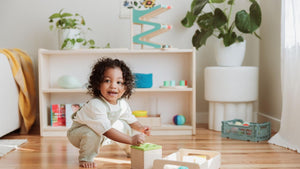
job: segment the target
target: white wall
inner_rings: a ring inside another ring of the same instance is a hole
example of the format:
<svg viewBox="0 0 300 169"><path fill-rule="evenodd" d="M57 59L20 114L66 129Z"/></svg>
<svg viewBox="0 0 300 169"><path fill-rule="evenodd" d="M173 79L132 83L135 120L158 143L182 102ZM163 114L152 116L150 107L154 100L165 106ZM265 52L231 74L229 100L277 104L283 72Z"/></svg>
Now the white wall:
<svg viewBox="0 0 300 169"><path fill-rule="evenodd" d="M39 48L53 49L57 49L57 35L49 30L48 16L64 8L66 12L77 12L85 17L87 25L94 30L90 34L95 41L97 46L104 46L109 41L112 48L130 48L130 23L129 19L119 19L119 13L121 0L23 0L1 0L0 13L1 26L0 29L0 48L20 48L26 51L32 58L37 68L37 54ZM160 0L164 4L171 5L173 9L158 16L154 19L161 23L172 24L173 30L164 34L152 40L160 42L160 40L177 48L192 48L191 41L195 28L187 29L182 26L180 22L190 7L191 0ZM215 66L214 53L214 49L215 39L210 39L207 43L206 47L201 48L197 53L197 122L207 122L208 102L204 100L203 71L206 66ZM248 66L258 66L259 58L259 40L253 36L246 36L247 42L247 46L246 57L243 65ZM249 4L249 0L237 0L237 7L244 7L248 8ZM262 22L268 22L266 19Z"/></svg>
<svg viewBox="0 0 300 169"><path fill-rule="evenodd" d="M259 58L260 66L260 80L259 89L260 98L259 107L260 113L258 117L258 121L263 121L267 120L271 121L272 130L273 129L278 131L280 126L282 100L281 93L281 74L280 65L281 57L280 59L281 45L280 31L281 23L281 0L262 0L261 5L263 12L263 23L261 27L261 35L263 39L260 43L260 60Z"/></svg>

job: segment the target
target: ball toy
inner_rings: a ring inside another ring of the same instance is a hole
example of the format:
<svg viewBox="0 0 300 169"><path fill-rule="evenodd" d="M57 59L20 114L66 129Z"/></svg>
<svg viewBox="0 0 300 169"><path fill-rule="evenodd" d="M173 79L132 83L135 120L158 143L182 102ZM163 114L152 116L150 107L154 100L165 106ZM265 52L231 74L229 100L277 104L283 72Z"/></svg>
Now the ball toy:
<svg viewBox="0 0 300 169"><path fill-rule="evenodd" d="M182 125L185 124L186 118L185 120L185 116L181 115L175 115L173 118L173 120L174 124L178 125Z"/></svg>

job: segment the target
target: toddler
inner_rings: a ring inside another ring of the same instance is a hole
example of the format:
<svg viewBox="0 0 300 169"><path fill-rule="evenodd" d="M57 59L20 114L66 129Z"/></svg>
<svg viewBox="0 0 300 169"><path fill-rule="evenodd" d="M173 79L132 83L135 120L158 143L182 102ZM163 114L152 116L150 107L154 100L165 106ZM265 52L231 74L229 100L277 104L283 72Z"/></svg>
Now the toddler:
<svg viewBox="0 0 300 169"><path fill-rule="evenodd" d="M100 58L95 64L89 77L88 92L94 97L83 105L77 112L73 114L73 123L71 127L67 132L67 136L72 145L79 148L79 167L90 168L97 167L93 159L98 155L100 147L109 144L113 139L129 156L130 145L139 145L143 143L145 139L145 135L150 136L150 130L148 126L144 126L138 122L136 118L132 114L131 110L125 99L131 96L134 85L134 79L131 71L127 65L121 60L108 58ZM133 129L139 132L139 134L133 135Z"/></svg>

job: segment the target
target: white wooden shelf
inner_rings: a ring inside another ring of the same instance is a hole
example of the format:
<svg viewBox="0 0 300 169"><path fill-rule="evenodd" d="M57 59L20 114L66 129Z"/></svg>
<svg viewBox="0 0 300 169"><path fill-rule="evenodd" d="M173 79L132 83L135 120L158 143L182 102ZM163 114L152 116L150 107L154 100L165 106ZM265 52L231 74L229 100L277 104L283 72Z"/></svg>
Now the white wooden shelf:
<svg viewBox="0 0 300 169"><path fill-rule="evenodd" d="M151 134L154 135L190 135L194 134L192 132L193 127L192 126L184 125L176 125L168 124L170 125L166 125L151 127ZM53 127L51 126L47 126L43 128L44 134L43 136L66 136L66 135L68 128L63 126L59 126Z"/></svg>
<svg viewBox="0 0 300 169"><path fill-rule="evenodd" d="M137 88L133 90L135 91L133 92L191 92L194 90L191 88L176 89L168 88L147 88L143 89L141 88ZM45 93L87 93L88 90L86 89L69 89L55 88L51 88L49 89L42 89L42 92Z"/></svg>
<svg viewBox="0 0 300 169"><path fill-rule="evenodd" d="M83 86L87 83L90 71L95 61L102 57L106 57L117 58L124 61L131 69L133 73L153 73L153 84L152 88L135 88L134 92L128 102L133 110L147 110L149 114L156 115L160 115L161 126L152 126L152 135L192 135L196 134L196 91L195 62L195 49L167 49L163 50L157 49L152 49L134 50L122 48L120 49L89 49L67 50L54 50L40 49L38 58L39 74L39 88L40 118L40 132L42 136L66 136L67 127L54 127L50 126L50 104L84 103L92 97L86 93L88 90L84 88L76 89L63 89L58 86L57 81L62 75L70 75L76 77ZM187 80L188 84L188 88L159 88L167 80L175 80L177 84L181 80ZM186 117L186 121L185 125L173 125L173 116L177 114L182 114Z"/></svg>

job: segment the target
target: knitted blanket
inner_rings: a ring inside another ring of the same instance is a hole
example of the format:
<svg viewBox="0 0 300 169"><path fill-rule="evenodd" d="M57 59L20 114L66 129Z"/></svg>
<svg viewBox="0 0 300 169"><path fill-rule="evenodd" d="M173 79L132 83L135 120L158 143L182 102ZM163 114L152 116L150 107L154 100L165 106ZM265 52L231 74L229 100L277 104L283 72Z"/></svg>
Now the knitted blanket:
<svg viewBox="0 0 300 169"><path fill-rule="evenodd" d="M13 76L17 85L19 89L19 110L22 117L21 129L21 133L25 134L29 132L29 131L36 119L37 99L34 74L32 61L30 57L23 51L19 49L15 48L13 49L0 49L0 53L2 53L7 56L8 59L12 70Z"/></svg>

